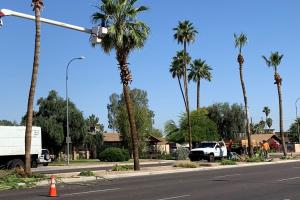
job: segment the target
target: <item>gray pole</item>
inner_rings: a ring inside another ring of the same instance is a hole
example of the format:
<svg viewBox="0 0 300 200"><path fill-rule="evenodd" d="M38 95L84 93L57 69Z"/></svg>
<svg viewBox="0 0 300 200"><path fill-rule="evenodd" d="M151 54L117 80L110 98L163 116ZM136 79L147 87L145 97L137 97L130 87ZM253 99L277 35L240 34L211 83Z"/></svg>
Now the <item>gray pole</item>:
<svg viewBox="0 0 300 200"><path fill-rule="evenodd" d="M67 147L67 165L69 165L69 154L70 148L69 148L71 141L69 134L69 117L68 100L68 69L70 64L75 60L83 59L86 57L82 56L80 57L71 59L68 63L67 65L66 72L66 95L67 111L67 135L66 139Z"/></svg>
<svg viewBox="0 0 300 200"><path fill-rule="evenodd" d="M297 103L300 99L299 97L298 100L297 98L295 103L296 113L296 118L297 128L297 132L299 140L299 144L300 143L300 139L299 128L298 116L297 111Z"/></svg>

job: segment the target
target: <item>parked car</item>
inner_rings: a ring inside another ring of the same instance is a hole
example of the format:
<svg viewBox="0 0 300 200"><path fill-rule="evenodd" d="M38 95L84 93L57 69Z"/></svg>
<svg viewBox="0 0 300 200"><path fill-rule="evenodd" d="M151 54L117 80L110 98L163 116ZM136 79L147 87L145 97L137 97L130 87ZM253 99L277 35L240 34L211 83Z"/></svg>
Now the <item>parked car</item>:
<svg viewBox="0 0 300 200"><path fill-rule="evenodd" d="M206 160L209 162L214 162L215 159L219 158L219 159L227 157L227 149L225 144L224 141L204 141L203 143L202 141L198 147L191 150L189 154L189 157L191 161Z"/></svg>
<svg viewBox="0 0 300 200"><path fill-rule="evenodd" d="M41 154L37 160L38 162L38 164L43 164L43 166L48 166L48 165L51 161L51 159L48 149L42 149L42 150Z"/></svg>

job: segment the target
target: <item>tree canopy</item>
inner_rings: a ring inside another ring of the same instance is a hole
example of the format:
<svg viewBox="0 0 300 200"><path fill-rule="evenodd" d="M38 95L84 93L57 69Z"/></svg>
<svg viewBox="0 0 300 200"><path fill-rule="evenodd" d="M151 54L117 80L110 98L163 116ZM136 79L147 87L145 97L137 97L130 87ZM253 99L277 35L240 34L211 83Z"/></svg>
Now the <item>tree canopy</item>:
<svg viewBox="0 0 300 200"><path fill-rule="evenodd" d="M238 104L234 104L230 105L227 103L216 103L206 108L208 111L208 117L216 123L218 128L218 132L221 134L222 138L233 139L237 138L238 137L240 133L245 133L245 116L243 108L243 106Z"/></svg>
<svg viewBox="0 0 300 200"><path fill-rule="evenodd" d="M191 118L193 143L198 143L202 141L209 140L219 140L220 138L220 134L219 136L218 131L216 123L209 119L207 115L207 111L205 109L201 109L198 111L192 111L191 114ZM165 134L167 135L167 139L170 141L179 143L183 143L188 141L188 125L187 118L186 114L182 114L179 121L179 126L176 125L174 121L170 120L165 125Z"/></svg>
<svg viewBox="0 0 300 200"><path fill-rule="evenodd" d="M49 149L52 152L56 154L61 150L65 142L66 132L66 101L62 97L58 96L56 91L51 90L46 98L40 97L37 102L38 107L38 111L34 113L33 121L33 125L41 127L42 131L42 143L44 147ZM69 119L70 135L72 142L73 147L78 147L83 144L84 137L87 133L87 129L84 118L82 112L78 110L73 102L69 101ZM25 124L26 118L25 115L22 120L22 124Z"/></svg>

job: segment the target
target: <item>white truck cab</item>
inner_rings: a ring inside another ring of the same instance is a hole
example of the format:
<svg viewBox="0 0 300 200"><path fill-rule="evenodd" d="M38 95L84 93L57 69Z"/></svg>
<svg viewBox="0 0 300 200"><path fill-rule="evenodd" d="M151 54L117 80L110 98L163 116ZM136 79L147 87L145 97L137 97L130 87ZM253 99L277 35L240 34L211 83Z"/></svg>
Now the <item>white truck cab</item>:
<svg viewBox="0 0 300 200"><path fill-rule="evenodd" d="M203 141L205 142L201 142L197 147L197 148L192 149L189 154L189 157L191 161L196 161L204 159L208 161L209 162L214 162L215 158L222 158L227 157L227 149L225 144L224 141Z"/></svg>

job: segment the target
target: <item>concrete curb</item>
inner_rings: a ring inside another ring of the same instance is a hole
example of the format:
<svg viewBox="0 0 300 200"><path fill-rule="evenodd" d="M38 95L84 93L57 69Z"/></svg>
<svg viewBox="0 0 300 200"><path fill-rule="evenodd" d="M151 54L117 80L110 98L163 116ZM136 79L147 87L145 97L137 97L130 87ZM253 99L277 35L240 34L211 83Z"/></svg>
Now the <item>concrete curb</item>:
<svg viewBox="0 0 300 200"><path fill-rule="evenodd" d="M93 181L101 179L105 180L131 177L135 177L152 175L167 174L177 173L192 172L201 171L214 170L218 170L232 168L238 168L255 166L268 165L281 164L285 163L300 162L300 160L280 160L278 161L267 162L249 163L240 163L237 165L222 165L205 167L193 168L175 168L170 170L152 171L142 172L144 171L133 172L131 171L127 173L121 174L109 174L101 176L95 176L89 177L77 176L79 172L64 173L64 175L69 175L75 177L61 178L61 182L65 183L82 182ZM37 183L37 186L42 186L49 185L49 181L48 180L44 180ZM54 176L58 176L61 174L54 174ZM100 172L98 171L93 171L96 172Z"/></svg>

